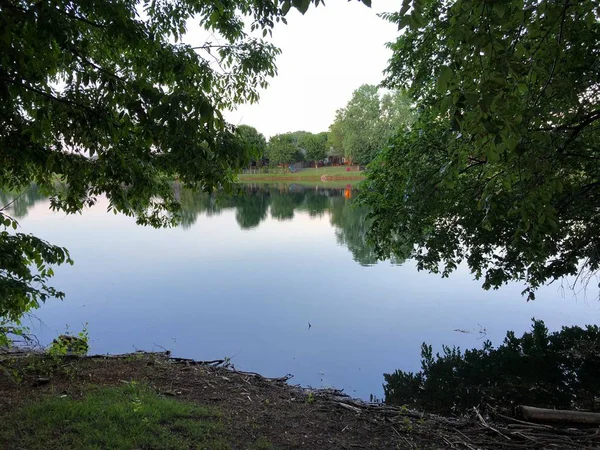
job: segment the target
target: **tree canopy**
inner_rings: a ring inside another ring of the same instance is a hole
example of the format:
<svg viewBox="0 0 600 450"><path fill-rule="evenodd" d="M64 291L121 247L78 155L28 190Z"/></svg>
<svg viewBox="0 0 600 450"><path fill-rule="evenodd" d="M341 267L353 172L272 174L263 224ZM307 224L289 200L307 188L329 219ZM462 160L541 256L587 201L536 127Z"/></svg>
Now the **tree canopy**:
<svg viewBox="0 0 600 450"><path fill-rule="evenodd" d="M179 208L169 180L177 177L187 188L208 190L231 187L235 174L247 164L251 156L224 118L220 110L258 99L258 92L276 72L275 59L280 50L253 34L268 35L276 22L285 22L285 15L292 6L304 13L311 4L319 5L322 0L238 0L224 3L187 0L144 1L140 3L122 0L42 1L30 2L8 0L0 6L0 189L24 191L33 183L51 193L51 207L71 214L95 203L97 196L106 195L112 211L136 215L138 223L158 226L178 223ZM18 227L17 222L7 214L7 205L0 205L0 222L5 228L0 234L0 317L12 320L50 296L62 296L44 284L52 274L47 264L71 261L66 250L9 229ZM195 23L216 38L195 47L182 42L188 23Z"/></svg>
<svg viewBox="0 0 600 450"><path fill-rule="evenodd" d="M384 84L389 88L406 88L420 111L418 121L408 132L401 130L371 166L372 172L365 186L363 199L372 207L374 222L371 235L380 257L392 255L401 244L411 241L419 268L448 275L463 261L486 288L496 288L511 280L523 281L528 299L534 299L536 287L560 277L597 271L600 266L600 47L600 25L595 1L508 0L495 3L471 0L404 0L401 12L384 15L404 31L389 47L393 52Z"/></svg>
<svg viewBox="0 0 600 450"><path fill-rule="evenodd" d="M327 132L315 134L304 131L294 131L275 135L270 138L267 148L267 154L271 164L277 165L294 163L304 161L316 161L323 160L327 155Z"/></svg>
<svg viewBox="0 0 600 450"><path fill-rule="evenodd" d="M267 143L263 134L258 132L256 128L246 125L240 125L235 128L235 133L243 143L241 144L245 151L248 151L253 159L256 160L264 157L265 155Z"/></svg>
<svg viewBox="0 0 600 450"><path fill-rule="evenodd" d="M269 141L267 148L267 153L270 163L275 165L292 163L300 160L301 155L297 146L294 137L288 133L286 134L280 134L272 136Z"/></svg>
<svg viewBox="0 0 600 450"><path fill-rule="evenodd" d="M373 160L378 153L386 144L389 139L401 128L408 127L414 118L410 103L404 93L400 91L384 93L380 96L380 90L377 86L364 84L354 91L351 99L345 107L337 111L335 121L330 127L330 144L336 153L340 153L351 163L366 164Z"/></svg>
<svg viewBox="0 0 600 450"><path fill-rule="evenodd" d="M315 162L324 160L327 155L327 132L321 132L323 133L316 134L308 133L301 136L298 141L298 146L304 150L306 160Z"/></svg>

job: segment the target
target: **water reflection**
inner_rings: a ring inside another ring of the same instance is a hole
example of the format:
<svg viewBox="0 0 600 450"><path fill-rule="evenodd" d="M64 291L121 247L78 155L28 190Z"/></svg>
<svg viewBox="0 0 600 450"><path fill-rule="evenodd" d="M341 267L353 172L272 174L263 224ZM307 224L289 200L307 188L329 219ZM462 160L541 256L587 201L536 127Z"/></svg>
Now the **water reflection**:
<svg viewBox="0 0 600 450"><path fill-rule="evenodd" d="M235 210L236 222L242 230L249 230L257 227L269 217L279 221L293 220L295 212L304 212L314 218L329 214L331 223L334 227L338 245L349 248L355 262L367 267L378 262L373 246L367 241L367 231L370 225L367 207L353 203L356 192L351 186L332 188L314 186L308 187L300 185L243 185L238 195L226 196L186 190L175 184L174 189L176 196L182 204L181 225L185 230L191 228L202 214L209 217L231 209ZM15 218L22 218L26 216L29 209L48 197L35 185L21 193L0 193L0 206L6 205L12 201L11 212ZM391 262L398 265L404 262L404 258L396 258Z"/></svg>
<svg viewBox="0 0 600 450"><path fill-rule="evenodd" d="M18 219L26 217L30 208L32 208L35 204L48 198L48 197L37 185L31 185L30 187L20 192L4 192L0 191L0 209L10 204L10 213L13 218Z"/></svg>
<svg viewBox="0 0 600 450"><path fill-rule="evenodd" d="M308 212L311 217L321 216L326 212L331 212L334 208L334 203L336 209L345 208L350 206L351 201L343 197L346 189L337 189L291 185L246 185L241 188L241 194L228 197L184 190L177 194L184 210L182 223L183 227L191 227L195 222L197 217L202 214L211 215L229 209L235 209L237 222L241 229L250 229L256 227L268 217L269 213L272 218L280 221L293 219L296 211ZM360 214L367 214L364 210Z"/></svg>
<svg viewBox="0 0 600 450"><path fill-rule="evenodd" d="M221 197L198 192L183 191L178 194L183 207L182 226L188 228L192 226L199 215L204 214L209 216L230 209L235 209L237 222L241 229L251 229L259 226L268 216L279 221L293 220L295 212L305 212L311 217L321 217L327 213L330 215L330 220L335 229L337 243L349 249L355 261L364 266L376 264L377 258L373 246L367 241L367 232L369 228L368 209L361 205L353 204L354 190L349 187L336 188L306 187L293 185L250 185L244 186L242 194L231 197ZM392 263L399 264L405 259L397 258Z"/></svg>

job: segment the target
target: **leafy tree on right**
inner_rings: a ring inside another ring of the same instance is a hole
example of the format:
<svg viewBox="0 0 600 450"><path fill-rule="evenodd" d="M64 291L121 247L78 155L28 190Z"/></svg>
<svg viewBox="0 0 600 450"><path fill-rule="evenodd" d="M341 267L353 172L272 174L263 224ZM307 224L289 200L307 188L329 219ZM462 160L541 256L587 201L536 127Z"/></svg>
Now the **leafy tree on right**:
<svg viewBox="0 0 600 450"><path fill-rule="evenodd" d="M420 116L410 129L399 132L371 165L368 180L362 187L362 200L372 207L373 226L370 234L380 258L390 256L409 241L419 268L448 275L464 260L486 289L497 288L511 280L523 281L528 299L534 299L537 287L566 275L588 276L598 270L600 262L600 25L595 1L507 0L493 3L480 0L404 0L401 12L383 15L405 31L390 47L393 52L384 86L395 89L407 88Z"/></svg>

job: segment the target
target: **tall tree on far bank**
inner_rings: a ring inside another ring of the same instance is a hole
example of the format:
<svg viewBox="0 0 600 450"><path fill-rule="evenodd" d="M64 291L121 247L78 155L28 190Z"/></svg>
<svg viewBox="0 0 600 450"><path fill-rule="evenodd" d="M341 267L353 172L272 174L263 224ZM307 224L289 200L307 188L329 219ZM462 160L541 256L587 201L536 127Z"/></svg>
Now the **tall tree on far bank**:
<svg viewBox="0 0 600 450"><path fill-rule="evenodd" d="M399 129L406 130L415 120L417 115L412 105L412 101L404 90L394 90L386 93L381 97L380 104L380 117L376 127L376 134L381 136L382 141L383 139L382 147L385 146L391 137L397 134Z"/></svg>
<svg viewBox="0 0 600 450"><path fill-rule="evenodd" d="M327 144L328 148L328 155L337 157L341 158L344 157L343 139L342 118L343 109L338 109L333 123L329 127Z"/></svg>
<svg viewBox="0 0 600 450"><path fill-rule="evenodd" d="M371 161L383 142L377 134L377 127L380 116L380 105L379 90L377 86L371 85L363 85L354 91L351 99L343 111L342 116L342 124L344 156L352 163L365 164Z"/></svg>
<svg viewBox="0 0 600 450"><path fill-rule="evenodd" d="M483 278L483 288L497 288L510 281L523 281L528 299L533 299L538 286L567 275L589 276L600 268L600 26L597 1L508 0L499 2L476 0L404 0L401 11L385 17L405 31L390 47L393 51L384 85L390 88L408 88L421 113L417 124L408 133L401 129L392 144L378 157L363 191L364 199L373 209L374 222L371 235L381 258L395 254L399 239L415 244L413 255L419 268L447 275L465 261L476 278Z"/></svg>
<svg viewBox="0 0 600 450"><path fill-rule="evenodd" d="M400 91L381 94L377 86L364 84L354 91L351 99L345 107L336 112L336 119L330 127L330 144L336 149L340 149L344 157L352 164L367 164L372 161L395 133L399 127L409 127L413 120L413 113L410 102L404 92Z"/></svg>

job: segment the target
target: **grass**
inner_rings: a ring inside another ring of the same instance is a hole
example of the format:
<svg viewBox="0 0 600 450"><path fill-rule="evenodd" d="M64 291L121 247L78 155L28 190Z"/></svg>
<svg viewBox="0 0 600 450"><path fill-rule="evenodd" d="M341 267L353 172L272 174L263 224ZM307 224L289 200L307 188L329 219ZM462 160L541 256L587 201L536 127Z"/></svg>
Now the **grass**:
<svg viewBox="0 0 600 450"><path fill-rule="evenodd" d="M265 179L247 179L240 179L239 184L251 184L276 186L279 185L299 185L307 187L334 188L345 188L349 185L353 187L359 187L359 184L363 181L362 179L342 180L322 182L323 181L299 180L287 180Z"/></svg>
<svg viewBox="0 0 600 450"><path fill-rule="evenodd" d="M240 174L239 177L239 183L253 183L262 184L266 183L289 184L298 184L308 186L316 186L332 188L342 188L348 185L357 186L364 178L363 172L359 171L346 171L346 166L331 166L333 167L305 168L293 173L288 172L284 174L283 170L273 173ZM328 181L324 182L320 180L322 175L335 176L354 177L350 180L342 180Z"/></svg>
<svg viewBox="0 0 600 450"><path fill-rule="evenodd" d="M213 450L230 448L223 436L223 427L218 410L160 396L147 387L134 383L123 386L90 389L81 399L53 397L48 397L23 407L0 422L0 447L31 450L62 449L92 450L107 449L163 449L167 450L203 448Z"/></svg>
<svg viewBox="0 0 600 450"><path fill-rule="evenodd" d="M312 179L319 178L323 175L334 176L350 176L361 177L364 175L359 171L347 171L345 166L329 166L331 167L309 168L304 168L292 173L280 171L267 173L245 174L240 174L240 180L255 178L275 178L285 176L300 178L307 178Z"/></svg>

